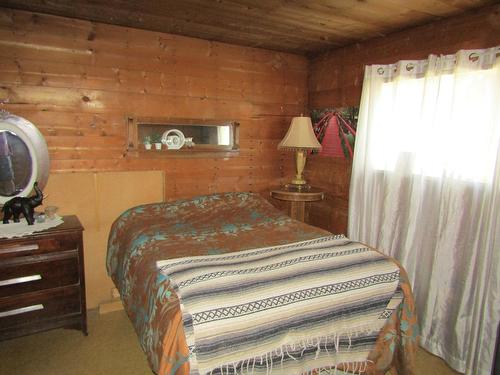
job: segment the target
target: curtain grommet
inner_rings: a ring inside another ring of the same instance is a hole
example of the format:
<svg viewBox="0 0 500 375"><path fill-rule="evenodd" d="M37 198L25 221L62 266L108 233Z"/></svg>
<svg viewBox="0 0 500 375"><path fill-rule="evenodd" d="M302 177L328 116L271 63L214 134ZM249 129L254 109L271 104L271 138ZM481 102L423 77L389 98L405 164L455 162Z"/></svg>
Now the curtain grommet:
<svg viewBox="0 0 500 375"><path fill-rule="evenodd" d="M479 60L479 56L476 52L472 52L473 53L470 53L468 58L470 59L468 60L474 63L478 61Z"/></svg>

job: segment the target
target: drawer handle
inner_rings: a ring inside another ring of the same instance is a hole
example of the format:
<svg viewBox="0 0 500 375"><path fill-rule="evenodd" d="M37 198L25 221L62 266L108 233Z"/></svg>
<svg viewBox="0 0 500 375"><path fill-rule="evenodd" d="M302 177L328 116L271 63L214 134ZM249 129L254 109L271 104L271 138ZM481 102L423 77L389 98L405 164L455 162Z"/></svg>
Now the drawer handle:
<svg viewBox="0 0 500 375"><path fill-rule="evenodd" d="M28 251L37 250L39 249L39 245L37 244L31 244L29 245L25 245L12 247L1 249L0 250L0 254L7 254L11 253Z"/></svg>
<svg viewBox="0 0 500 375"><path fill-rule="evenodd" d="M0 312L0 318L6 317L9 316L17 315L30 312L39 310L43 310L44 308L43 304L36 304L38 305L33 305L16 309Z"/></svg>
<svg viewBox="0 0 500 375"><path fill-rule="evenodd" d="M0 280L0 286L5 286L9 285L18 284L39 280L43 279L42 278L40 274L36 274L36 275L27 276L15 278L4 280Z"/></svg>

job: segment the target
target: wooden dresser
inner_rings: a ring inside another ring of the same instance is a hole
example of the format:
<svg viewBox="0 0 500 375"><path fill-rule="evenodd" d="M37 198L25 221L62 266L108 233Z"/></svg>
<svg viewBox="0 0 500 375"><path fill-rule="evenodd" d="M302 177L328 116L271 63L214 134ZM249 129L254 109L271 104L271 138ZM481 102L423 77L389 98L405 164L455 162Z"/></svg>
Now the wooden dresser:
<svg viewBox="0 0 500 375"><path fill-rule="evenodd" d="M64 223L56 227L24 237L9 239L0 239L0 339L6 339L51 329L63 327L79 329L87 336L83 246L82 235L83 227L76 216L64 216Z"/></svg>

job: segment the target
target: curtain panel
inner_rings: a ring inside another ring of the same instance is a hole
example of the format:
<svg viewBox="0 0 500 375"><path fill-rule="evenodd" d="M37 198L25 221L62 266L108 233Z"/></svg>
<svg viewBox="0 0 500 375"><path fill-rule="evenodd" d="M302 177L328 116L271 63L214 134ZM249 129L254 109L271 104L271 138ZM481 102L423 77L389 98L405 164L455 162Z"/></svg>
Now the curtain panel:
<svg viewBox="0 0 500 375"><path fill-rule="evenodd" d="M388 65L366 66L359 116L350 190L349 221L349 237L380 249L399 260L407 270L413 286L421 330L421 346L443 358L457 371L469 374L490 374L495 350L496 334L500 316L500 47L481 50L463 50L454 55L440 56L431 55L427 60L403 61Z"/></svg>

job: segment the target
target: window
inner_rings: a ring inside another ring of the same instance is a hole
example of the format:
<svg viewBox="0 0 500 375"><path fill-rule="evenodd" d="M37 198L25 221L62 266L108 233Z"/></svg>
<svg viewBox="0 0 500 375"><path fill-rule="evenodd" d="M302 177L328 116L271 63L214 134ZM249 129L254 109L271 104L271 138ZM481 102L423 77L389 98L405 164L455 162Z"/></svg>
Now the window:
<svg viewBox="0 0 500 375"><path fill-rule="evenodd" d="M496 110L500 99L495 94L492 86L481 83L493 80L496 70L485 70L465 71L457 75L448 74L432 77L406 79L402 78L394 81L383 83L370 121L371 133L375 140L371 143L374 167L379 170L394 171L400 164L415 174L430 176L440 176L444 174L463 180L483 181L492 179L496 157L496 146L500 138L500 126L493 124L491 113Z"/></svg>

